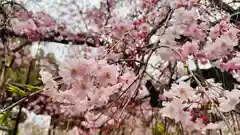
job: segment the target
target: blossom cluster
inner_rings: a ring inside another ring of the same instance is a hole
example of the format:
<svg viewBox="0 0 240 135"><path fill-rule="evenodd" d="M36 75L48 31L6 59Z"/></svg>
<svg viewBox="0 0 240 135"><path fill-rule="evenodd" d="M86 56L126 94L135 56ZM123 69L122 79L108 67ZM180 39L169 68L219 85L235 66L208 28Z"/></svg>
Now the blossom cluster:
<svg viewBox="0 0 240 135"><path fill-rule="evenodd" d="M74 59L67 59L64 64L61 64L59 68L59 74L62 78L61 85L65 85L64 89L58 89L59 83L53 80L52 76L49 72L42 70L41 72L42 80L45 85L43 93L51 97L53 102L60 104L61 114L63 114L67 117L74 117L72 116L84 117L86 121L81 123L88 128L96 128L102 126L106 122L112 119L108 115L101 111L95 111L98 110L103 110L107 108L116 108L115 104L113 107L109 107L109 104L113 102L119 102L118 95L124 94L129 95L133 95L137 89L143 88L138 86L135 82L136 76L132 71L123 72L123 69L119 69L119 66L115 64L108 64L107 59L99 59L96 57L87 58L83 57L77 57ZM114 113L117 113L118 109L115 109Z"/></svg>
<svg viewBox="0 0 240 135"><path fill-rule="evenodd" d="M87 28L96 38L100 38L106 42L103 47L96 46L95 48L88 47L79 51L73 46L72 49L75 54L65 59L59 66L59 75L62 79L60 82L55 80L51 73L41 69L42 82L46 85L43 89L43 93L51 97L53 102L60 104L61 113L68 117L83 117L81 125L89 129L102 128L106 124L110 129L112 125L118 126L125 122L136 124L141 128L142 121L154 117L160 112L162 118L156 118L161 120L167 117L173 120L176 124L180 123L182 128L187 132L197 131L203 134L208 130L229 129L232 133L233 130L226 118L225 114L234 110L239 103L240 91L235 88L231 90L222 87L222 82L218 83L211 79L208 80L193 72L190 66L190 60L202 65L210 64L215 67L220 68L222 72L238 73L240 65L239 58L236 54L237 52L234 48L238 45L239 37L238 36L239 30L235 25L231 23L227 15L222 16L217 23L209 21L210 17L204 9L205 5L198 0L136 0L134 12L124 18L118 16L118 12L113 9L117 7L117 2L111 0L106 2L100 1L100 8L93 7L86 12L86 25L95 26ZM32 19L33 15L20 12L16 16L20 17L13 21L12 25L15 33L20 35L26 34L30 41L41 40L41 37L52 30L57 30L60 34L60 39L68 32L61 30L55 22L45 14L41 13L35 15L36 19ZM157 102L162 102L163 108L154 108L157 113L154 113L149 103L154 99L150 96L159 96L158 93L162 93ZM179 81L177 80L185 75L192 79L197 83L197 87L192 87L189 81ZM145 82L150 79L158 90L155 94L150 88L145 88ZM66 37L76 40L75 36L68 33ZM93 54L94 49L102 49L101 53ZM139 128L135 128L134 134L140 134ZM221 117L221 119L213 120L212 116Z"/></svg>

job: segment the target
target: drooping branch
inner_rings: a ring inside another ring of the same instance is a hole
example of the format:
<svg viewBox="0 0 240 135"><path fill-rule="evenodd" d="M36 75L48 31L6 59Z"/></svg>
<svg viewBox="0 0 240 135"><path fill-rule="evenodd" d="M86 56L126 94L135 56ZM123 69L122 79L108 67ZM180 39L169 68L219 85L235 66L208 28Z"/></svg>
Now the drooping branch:
<svg viewBox="0 0 240 135"><path fill-rule="evenodd" d="M107 25L109 20L111 16L111 12L110 8L111 6L109 0L106 0L107 10L108 15L107 16L106 20L105 25Z"/></svg>
<svg viewBox="0 0 240 135"><path fill-rule="evenodd" d="M26 40L18 46L12 49L10 49L10 52L16 52L20 50L24 47L28 45L30 45L34 42L53 42L63 44L67 44L80 45L87 44L88 46L95 47L101 45L102 45L98 37L88 33L77 33L77 34L69 32L63 25L63 27L56 23L55 20L43 12L37 13L34 16L32 12L29 12L25 9L20 4L12 2L8 2L4 3L0 3L0 17L3 16L4 23L2 24L1 25L1 30L0 28L1 35L7 35L7 39L9 37L18 37L22 38ZM15 6L15 5L19 7L19 11L13 11L13 14L8 13L5 9L6 6ZM35 18L45 18L45 20L38 20ZM1 51L0 53L1 57L3 54Z"/></svg>
<svg viewBox="0 0 240 135"><path fill-rule="evenodd" d="M67 39L69 38L56 39L56 37L54 36L46 37L42 37L40 40L40 41L45 42L52 42L64 44L70 44L81 45L86 43L89 46L96 47L96 40L98 40L97 37L89 36L88 37L86 33L82 33L74 35L75 38Z"/></svg>
<svg viewBox="0 0 240 135"><path fill-rule="evenodd" d="M86 33L80 33L75 35L73 34L72 33L70 38L66 36L60 39L57 38L58 35L59 37L59 33L57 32L51 32L55 34L50 35L52 36L47 36L41 35L41 38L37 41L35 42L53 42L63 44L81 45L85 44L92 47L96 47L97 42L99 42L99 41L98 37L90 36ZM16 47L10 50L12 52L16 52L20 50L24 47L28 45L32 45L30 44L36 41L33 41L25 40L23 43ZM13 32L13 31L5 29L3 29L4 33L5 33L10 37L20 37L26 39L27 39L27 36L25 35L18 35ZM102 41L101 43L100 41L100 45L103 45Z"/></svg>
<svg viewBox="0 0 240 135"><path fill-rule="evenodd" d="M168 15L166 15L165 18L160 21L148 34L146 40L149 40L151 37L152 36L155 34L156 34L156 33L163 25L167 19L168 17ZM170 11L172 9L168 8L167 11Z"/></svg>

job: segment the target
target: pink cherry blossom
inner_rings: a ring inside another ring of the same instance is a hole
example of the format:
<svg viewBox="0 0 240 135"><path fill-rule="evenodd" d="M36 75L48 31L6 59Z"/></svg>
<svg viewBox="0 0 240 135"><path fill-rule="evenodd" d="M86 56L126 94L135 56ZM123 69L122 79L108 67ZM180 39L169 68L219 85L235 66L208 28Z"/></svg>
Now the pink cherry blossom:
<svg viewBox="0 0 240 135"><path fill-rule="evenodd" d="M214 130L223 128L224 126L224 122L220 121L221 122L211 123L207 124L202 130L202 131L206 131L208 129Z"/></svg>
<svg viewBox="0 0 240 135"><path fill-rule="evenodd" d="M73 84L71 89L69 90L76 95L79 99L86 99L88 94L89 93L93 91L95 89L97 89L93 86L92 82L90 82L89 78L85 78L87 79L77 81L77 82Z"/></svg>
<svg viewBox="0 0 240 135"><path fill-rule="evenodd" d="M71 130L73 130L73 135L80 135L79 132L79 131L78 127L75 127Z"/></svg>
<svg viewBox="0 0 240 135"><path fill-rule="evenodd" d="M140 25L140 30L143 32L148 32L149 30L150 29L148 24L146 23L144 23Z"/></svg>
<svg viewBox="0 0 240 135"><path fill-rule="evenodd" d="M182 56L187 58L189 54L190 55L196 52L197 52L198 46L198 42L196 41L191 42L193 43L189 42L186 42L182 47L182 53L181 51Z"/></svg>
<svg viewBox="0 0 240 135"><path fill-rule="evenodd" d="M214 39L215 39L220 36L225 32L228 31L228 30L230 26L227 22L226 20L222 20L221 22L210 29L210 37Z"/></svg>
<svg viewBox="0 0 240 135"><path fill-rule="evenodd" d="M195 26L190 26L190 27L188 31L188 35L197 40L204 41L206 37L206 34L199 28Z"/></svg>
<svg viewBox="0 0 240 135"><path fill-rule="evenodd" d="M173 101L172 100L169 104L168 102L164 108L160 110L160 112L162 115L162 116L174 119L177 122L179 122L182 118L181 114L185 113L183 111L183 105L182 105L180 100L176 98L174 98Z"/></svg>
<svg viewBox="0 0 240 135"><path fill-rule="evenodd" d="M70 84L78 80L75 80L79 78L80 78L86 75L87 75L88 71L89 71L89 67L88 63L89 61L83 58L74 58L76 59L72 59L66 60L69 62L61 64L59 68L60 69L59 73L61 77L62 76L64 81L66 84Z"/></svg>
<svg viewBox="0 0 240 135"><path fill-rule="evenodd" d="M95 105L96 106L100 106L98 107L105 105L107 103L108 103L109 100L111 95L118 92L118 89L114 87L101 87L100 89L96 89L89 94L90 102L91 103Z"/></svg>
<svg viewBox="0 0 240 135"><path fill-rule="evenodd" d="M236 106L239 101L240 94L239 90L233 89L235 90L230 91L232 92L225 90L224 92L224 96L226 97L221 97L218 99L220 103L219 108L222 112L228 112L234 109L235 109Z"/></svg>
<svg viewBox="0 0 240 135"><path fill-rule="evenodd" d="M16 34L20 34L21 35L25 33L26 32L30 32L32 30L36 30L37 28L37 27L33 20L32 19L28 19L23 21L21 21L18 19L13 19L12 18L11 23L13 30Z"/></svg>
<svg viewBox="0 0 240 135"><path fill-rule="evenodd" d="M49 27L47 28L54 26L56 26L56 22L51 18L53 17L51 17L47 14L43 12L37 12L35 15L36 21L38 25L38 26L43 27Z"/></svg>
<svg viewBox="0 0 240 135"><path fill-rule="evenodd" d="M31 11L28 12L21 10L15 13L16 18L17 16L20 20L21 21L25 21L31 18L32 18L33 14Z"/></svg>
<svg viewBox="0 0 240 135"><path fill-rule="evenodd" d="M107 86L109 84L113 85L117 83L118 79L118 70L117 66L113 65L107 65L103 67L98 71L97 72L96 76L97 78L97 82L102 86Z"/></svg>
<svg viewBox="0 0 240 135"><path fill-rule="evenodd" d="M123 38L130 28L128 25L120 24L115 24L117 25L113 25L113 28L112 37L116 39L121 40Z"/></svg>
<svg viewBox="0 0 240 135"><path fill-rule="evenodd" d="M73 116L79 116L87 110L90 106L87 100L80 100L75 98L73 103L75 104L71 105L61 105L60 108L61 106L61 111L68 115Z"/></svg>
<svg viewBox="0 0 240 135"><path fill-rule="evenodd" d="M200 134L205 134L207 129L215 130L225 127L218 121L213 123L210 113L217 115L234 110L239 102L240 93L236 89L229 91L222 87L222 83L218 83L211 79L198 78L202 85L192 89L190 83L193 77L183 65L188 63L189 69L196 70L196 66L192 68L191 62L198 62L198 67L202 69L204 64L205 69L210 67L217 66L223 71L234 73L238 72L240 67L238 52L239 29L232 24L223 9L217 12L225 14L222 19L214 24L210 21L216 9L206 5L201 0L140 0L135 3L131 1L121 1L109 0L100 2L100 7L85 7L83 3L83 9L73 9L78 3L70 2L72 6L67 8L67 4L61 4L69 10L59 14L65 15L70 11L69 21L62 26L47 13L39 12L34 13L23 11L16 13L14 17L9 20L11 26L9 30L14 36L24 38L30 44L36 41L45 41L67 43L74 43L68 46L70 50L66 58L60 62L58 74L63 80L55 80L51 73L42 69L39 73L44 86L42 94L48 96L57 105L61 115L67 118L81 118L81 124L74 128L75 134L95 134L101 131L107 134L116 126L121 129L125 123L132 134L151 134L152 126L147 123L158 121L160 111L161 118L167 117L182 126L183 133L195 131ZM21 45L8 42L9 55L18 57L13 65L21 68L22 63L27 65L33 57L21 56L27 49L22 49L15 54L14 49ZM153 82L154 88L161 93L153 96L159 97L158 102L162 102L163 108L152 107L149 103L151 91L146 86L146 80ZM75 26L71 32L66 25L76 18L79 27L84 21L84 33L76 32ZM130 12L123 16L117 8L123 4L130 4ZM206 107L214 102L216 101L216 107ZM39 112L40 107L35 105L34 110ZM1 47L2 51L6 45L3 43ZM169 123L166 123L169 132L170 130ZM47 106L47 110L55 110ZM87 43L82 45L83 41Z"/></svg>
<svg viewBox="0 0 240 135"><path fill-rule="evenodd" d="M196 123L194 125L195 129L199 131L201 131L205 126L205 125L201 119L199 117L196 121Z"/></svg>
<svg viewBox="0 0 240 135"><path fill-rule="evenodd" d="M136 77L137 78L134 73L135 72L129 71L125 73L120 77L124 78L124 80L125 81L121 82L122 86L122 90L124 91L126 90L128 91L130 95L137 89L138 81L136 81Z"/></svg>
<svg viewBox="0 0 240 135"><path fill-rule="evenodd" d="M239 57L236 57L226 63L219 63L218 65L220 68L221 69L224 71L237 71L238 72L240 68Z"/></svg>
<svg viewBox="0 0 240 135"><path fill-rule="evenodd" d="M170 98L179 97L181 101L188 101L189 97L192 97L194 95L195 91L192 87L190 87L188 83L183 82L179 82L179 84L173 84L170 91L164 92L164 96L166 96Z"/></svg>

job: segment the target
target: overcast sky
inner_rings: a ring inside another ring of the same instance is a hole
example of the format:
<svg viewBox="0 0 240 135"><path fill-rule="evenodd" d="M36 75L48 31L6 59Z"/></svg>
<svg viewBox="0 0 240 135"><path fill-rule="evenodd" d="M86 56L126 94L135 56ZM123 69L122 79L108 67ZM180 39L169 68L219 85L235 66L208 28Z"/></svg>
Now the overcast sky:
<svg viewBox="0 0 240 135"><path fill-rule="evenodd" d="M70 1L68 0L18 0L16 1L20 2L25 5L28 10L30 11L37 12L42 11L49 14L51 16L59 22L65 22L70 29L72 30L76 30L75 32L81 31L82 30L78 29L77 28L81 27L81 23L77 22L78 21L73 18L69 18L71 17L69 15L61 16L60 13L65 12L69 12L67 8L63 8L65 7L58 5L61 3L67 3ZM39 47L42 47L45 51L46 53L51 52L53 52L55 55L57 59L61 61L64 57L67 51L66 45L61 44L57 43L42 43L41 45L45 44L43 45L45 46L40 46L37 43L33 45L31 51L32 49L33 54L37 54L36 53ZM74 0L80 5L89 3L91 7L92 6L99 7L100 3L100 0Z"/></svg>

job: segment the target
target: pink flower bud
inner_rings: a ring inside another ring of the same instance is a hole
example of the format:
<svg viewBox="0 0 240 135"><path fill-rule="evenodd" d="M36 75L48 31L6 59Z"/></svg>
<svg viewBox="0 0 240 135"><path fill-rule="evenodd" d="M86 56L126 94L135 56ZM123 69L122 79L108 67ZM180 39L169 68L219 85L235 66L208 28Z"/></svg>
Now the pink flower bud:
<svg viewBox="0 0 240 135"><path fill-rule="evenodd" d="M207 119L207 118L204 114L201 119L204 121L208 120Z"/></svg>

